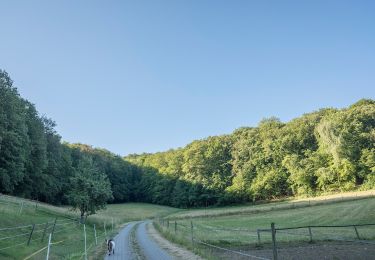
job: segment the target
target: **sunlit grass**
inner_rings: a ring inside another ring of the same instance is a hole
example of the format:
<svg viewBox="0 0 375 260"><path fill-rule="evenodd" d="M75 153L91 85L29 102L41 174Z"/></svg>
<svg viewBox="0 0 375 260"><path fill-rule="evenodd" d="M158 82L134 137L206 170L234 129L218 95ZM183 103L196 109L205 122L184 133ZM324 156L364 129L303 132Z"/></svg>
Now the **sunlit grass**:
<svg viewBox="0 0 375 260"><path fill-rule="evenodd" d="M79 212L70 211L69 207L58 207L43 203L40 203L15 197L2 195L0 198L0 229L19 226L26 226L21 228L0 230L0 259L23 259L29 257L29 259L45 259L48 236L52 231L55 218L57 222L52 239L52 244L50 252L50 259L82 259L84 251L84 236L83 225L78 223ZM105 238L113 237L123 224L130 221L160 217L178 211L178 209L156 205L137 203L130 203L126 204L116 204L108 205L106 209L100 211L96 214L88 217L86 224L86 240L89 258L95 259L101 257L101 251ZM36 224L29 246L26 245L33 224ZM97 233L98 245L95 244L94 227L94 223ZM44 231L48 222L46 233Z"/></svg>
<svg viewBox="0 0 375 260"><path fill-rule="evenodd" d="M273 221L277 228L323 225L347 225L375 223L375 198L366 198L349 201L341 201L334 203L319 205L312 204L308 207L284 208L276 203L272 205L267 205L273 210L263 211L242 212L239 214L232 214L215 216L210 214L212 210L207 210L208 217L187 218L181 219L178 213L173 216L179 216L174 220L171 216L168 218L169 224L169 228L167 228L166 219L164 223L164 228L171 236L175 236L190 241L191 237L191 220L193 223L193 232L195 239L206 241L215 244L230 246L238 246L258 243L257 229L270 229L270 225ZM344 239L357 239L354 227L346 227L344 228L312 228L313 239L325 240ZM303 229L284 231L279 231L277 235L278 241L310 241L308 227ZM367 226L365 227L356 227L361 239L375 239L375 226ZM270 232L261 232L261 238L262 242L271 242ZM177 231L175 234L175 220L177 225ZM183 213L183 215L189 215L188 211ZM224 209L215 209L212 211L222 210Z"/></svg>

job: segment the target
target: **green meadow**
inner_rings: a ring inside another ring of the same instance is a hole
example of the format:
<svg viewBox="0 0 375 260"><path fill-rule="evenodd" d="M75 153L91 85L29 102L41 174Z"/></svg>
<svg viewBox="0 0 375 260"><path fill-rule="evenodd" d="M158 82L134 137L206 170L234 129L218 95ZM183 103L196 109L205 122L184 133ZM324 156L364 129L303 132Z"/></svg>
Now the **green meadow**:
<svg viewBox="0 0 375 260"><path fill-rule="evenodd" d="M0 198L0 259L44 259L47 253L48 235L54 230L52 238L52 244L50 248L50 259L81 259L84 255L84 227L77 222L78 212L71 211L66 207L58 207L46 204L14 197L2 195ZM108 205L107 209L100 211L96 214L88 217L86 224L86 240L89 258L95 258L102 253L103 243L106 237L114 236L124 223L131 221L165 216L178 210L173 208L155 205L139 203L131 203L127 204L116 204ZM97 239L98 243L96 245L94 230L94 224L96 231ZM32 235L31 232L35 223L34 229ZM53 227L56 219L55 228ZM27 244L30 238L29 246Z"/></svg>
<svg viewBox="0 0 375 260"><path fill-rule="evenodd" d="M193 225L193 233L194 239L217 245L233 247L247 245L255 245L259 242L257 230L260 230L260 238L262 243L271 243L271 233L264 230L271 229L271 223L275 223L276 228L286 228L311 226L348 225L375 224L375 197L361 197L355 199L343 198L339 200L322 200L318 203L306 202L298 204L294 201L275 202L263 205L216 208L187 211L173 214L157 225L169 239L188 245L191 241L192 230L191 225ZM358 239L353 226L348 227L311 227L313 240ZM308 228L277 231L278 242L308 241L310 237ZM375 239L375 226L357 226L357 230L361 239Z"/></svg>

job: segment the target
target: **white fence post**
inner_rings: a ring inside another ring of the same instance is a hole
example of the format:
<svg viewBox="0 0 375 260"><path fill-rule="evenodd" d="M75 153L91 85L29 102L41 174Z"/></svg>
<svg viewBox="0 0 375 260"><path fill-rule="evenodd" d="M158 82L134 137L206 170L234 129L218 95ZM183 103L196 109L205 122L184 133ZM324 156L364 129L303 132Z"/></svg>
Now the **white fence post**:
<svg viewBox="0 0 375 260"><path fill-rule="evenodd" d="M50 232L49 237L47 248L47 251L46 260L50 259L49 258L50 248L51 242L51 238L52 234Z"/></svg>
<svg viewBox="0 0 375 260"><path fill-rule="evenodd" d="M86 228L84 223L84 242L85 256L85 260L87 260L87 248L86 233Z"/></svg>
<svg viewBox="0 0 375 260"><path fill-rule="evenodd" d="M94 223L94 230L95 242L96 246L97 244L97 240L96 227Z"/></svg>
<svg viewBox="0 0 375 260"><path fill-rule="evenodd" d="M22 212L23 206L24 206L24 202L22 202L20 208L19 214L23 213Z"/></svg>

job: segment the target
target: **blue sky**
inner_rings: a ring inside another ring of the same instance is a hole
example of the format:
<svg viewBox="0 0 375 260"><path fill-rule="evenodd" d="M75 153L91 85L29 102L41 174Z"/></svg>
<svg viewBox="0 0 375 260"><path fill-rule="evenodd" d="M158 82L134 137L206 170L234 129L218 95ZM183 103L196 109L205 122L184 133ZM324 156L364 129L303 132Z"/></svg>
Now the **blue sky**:
<svg viewBox="0 0 375 260"><path fill-rule="evenodd" d="M11 75L22 96L35 103L39 111L57 121L57 129L65 141L86 143L98 147L102 147L121 155L135 153L160 151L183 146L192 141L212 135L230 133L240 126L256 126L262 118L276 116L285 121L323 107L345 107L361 98L375 98L375 1L222 1L218 0L130 1L34 1L2 0L0 20L0 67Z"/></svg>

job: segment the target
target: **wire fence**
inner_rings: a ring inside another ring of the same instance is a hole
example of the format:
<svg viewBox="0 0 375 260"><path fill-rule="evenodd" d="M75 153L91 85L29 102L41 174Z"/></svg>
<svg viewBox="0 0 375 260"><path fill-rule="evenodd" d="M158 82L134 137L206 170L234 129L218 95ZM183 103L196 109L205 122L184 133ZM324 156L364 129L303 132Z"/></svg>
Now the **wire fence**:
<svg viewBox="0 0 375 260"><path fill-rule="evenodd" d="M156 223L157 227L166 235L176 242L183 244L201 253L209 258L218 259L282 259L301 258L301 254L309 254L311 259L319 258L320 253L333 257L342 258L343 252L346 252L344 256L351 258L361 258L366 259L375 254L375 224L371 223L365 224L339 225L315 225L295 227L289 227L279 228L274 226L266 229L254 229L254 230L238 228L217 227L209 226L198 222L188 221L172 221L165 219L159 219Z"/></svg>
<svg viewBox="0 0 375 260"><path fill-rule="evenodd" d="M109 226L107 231L101 228L97 229L96 226L86 226L77 221L62 219L56 219L43 223L3 228L0 231L0 259L2 255L16 256L18 251L21 249L29 254L23 259L46 259L47 250L49 247L49 256L55 259L67 258L68 259L87 259L87 255L95 253L97 249L103 247L105 239L114 231ZM51 241L47 240L51 234Z"/></svg>
<svg viewBox="0 0 375 260"><path fill-rule="evenodd" d="M64 214L58 218L50 218L43 222L13 226L1 226L4 222L0 226L0 259L3 257L14 257L18 259L46 259L48 253L50 259L87 259L87 256L99 253L105 246L105 239L112 235L118 224L113 222L106 223L106 222L96 225L92 223L88 225L81 224L79 219L73 217L68 214ZM2 217L6 220L5 216L27 219L27 216L34 215L36 211L45 210L44 205L41 206L38 202L25 200L22 199L18 200L10 196L0 195L0 214L4 213ZM57 213L47 210L44 218L55 215ZM11 223L15 221L9 220L4 223ZM51 241L48 240L51 234Z"/></svg>

